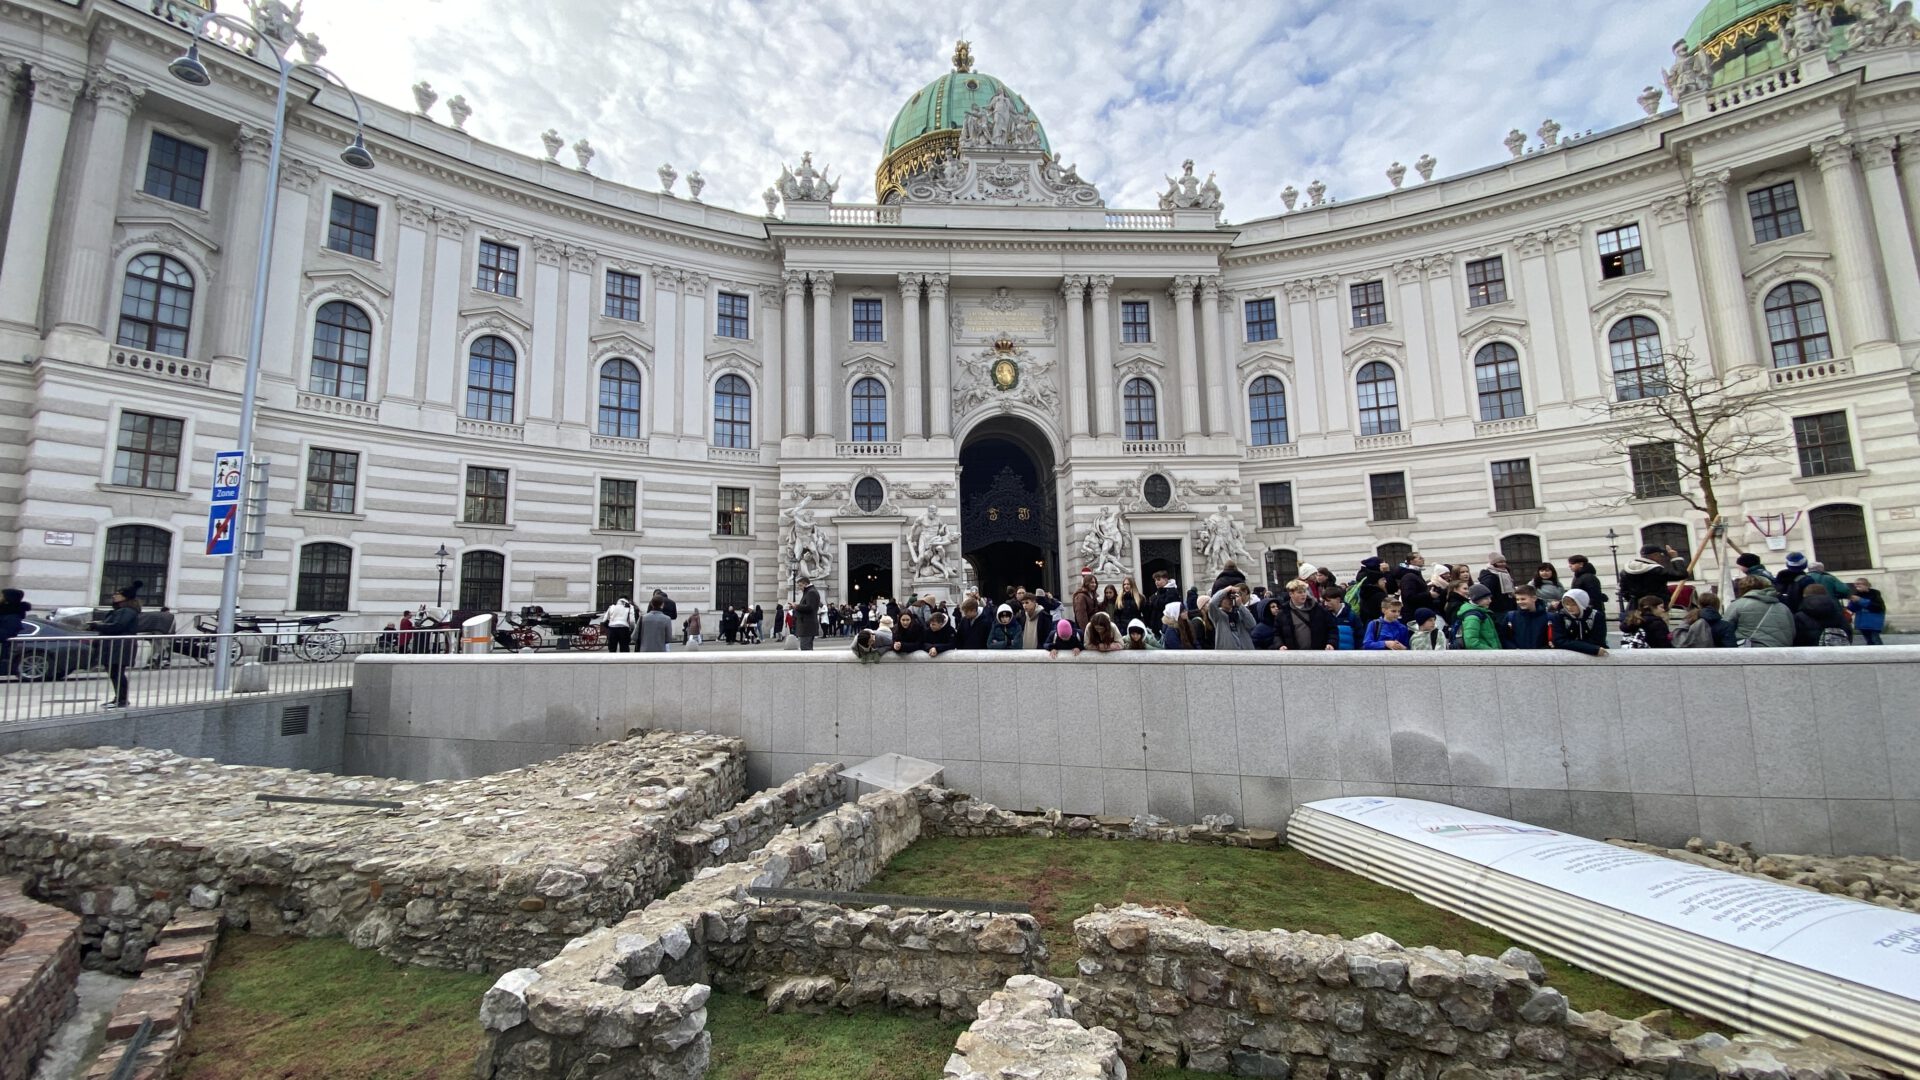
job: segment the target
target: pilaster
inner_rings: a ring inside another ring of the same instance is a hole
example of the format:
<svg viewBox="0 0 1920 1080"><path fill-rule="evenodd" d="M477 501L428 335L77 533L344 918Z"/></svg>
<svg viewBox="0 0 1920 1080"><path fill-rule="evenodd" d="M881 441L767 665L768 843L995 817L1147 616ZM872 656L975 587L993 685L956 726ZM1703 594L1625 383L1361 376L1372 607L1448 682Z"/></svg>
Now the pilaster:
<svg viewBox="0 0 1920 1080"><path fill-rule="evenodd" d="M838 375L834 346L832 301L835 277L831 271L817 270L809 273L813 305L813 350L812 365L814 396L814 407L811 434L816 439L834 440L837 429L834 404Z"/></svg>
<svg viewBox="0 0 1920 1080"><path fill-rule="evenodd" d="M786 270L782 272L783 312L783 371L785 395L782 435L786 437L804 437L809 431L807 407L807 355L805 297L808 276L801 270Z"/></svg>
<svg viewBox="0 0 1920 1080"><path fill-rule="evenodd" d="M0 323L38 336L50 236L73 107L84 85L79 76L38 64L32 69L31 101L7 231L7 249L0 267Z"/></svg>
<svg viewBox="0 0 1920 1080"><path fill-rule="evenodd" d="M653 434L658 435L698 434L683 432L676 422L679 375L684 360L681 352L679 291L683 271L669 265L657 264L651 269L655 288L654 363L652 395L653 411Z"/></svg>
<svg viewBox="0 0 1920 1080"><path fill-rule="evenodd" d="M1834 242L1841 285L1841 307L1847 318L1844 339L1854 352L1861 346L1889 341L1890 335L1872 233L1867 219L1854 160L1854 144L1850 135L1823 140L1813 145L1813 154L1820 171L1834 228Z"/></svg>
<svg viewBox="0 0 1920 1080"><path fill-rule="evenodd" d="M1230 435L1227 407L1228 397L1227 382L1233 377L1234 365L1224 351L1220 310L1223 300L1230 304L1231 298L1223 296L1218 276L1201 278L1201 301L1199 311L1206 368L1207 432L1214 436Z"/></svg>
<svg viewBox="0 0 1920 1080"><path fill-rule="evenodd" d="M1108 274L1094 274L1087 277L1090 300L1092 332L1092 382L1094 421L1097 436L1111 438L1118 436L1115 418L1116 412L1110 298L1113 276Z"/></svg>
<svg viewBox="0 0 1920 1080"><path fill-rule="evenodd" d="M1183 438L1197 438L1201 433L1201 401L1194 307L1194 301L1197 279L1195 275L1180 275L1175 277L1169 291L1174 310L1177 344L1177 377L1179 384L1180 407L1179 424Z"/></svg>
<svg viewBox="0 0 1920 1080"><path fill-rule="evenodd" d="M1083 437L1089 434L1088 382L1085 331L1084 300L1087 282L1083 275L1068 275L1063 279L1062 292L1064 304L1066 352L1065 359L1068 376L1068 395L1071 436Z"/></svg>
<svg viewBox="0 0 1920 1080"><path fill-rule="evenodd" d="M929 367L938 373L932 405L933 433L936 437L950 437L952 421L951 380L951 350L949 342L948 299L949 277L945 274L928 274L924 276L928 307L927 330L927 356Z"/></svg>
<svg viewBox="0 0 1920 1080"><path fill-rule="evenodd" d="M679 399L679 429L683 434L706 437L709 432L705 352L713 330L708 301L711 281L709 275L694 270L683 273L681 293L683 314L681 330L684 345L681 351L681 363L676 374L676 383Z"/></svg>
<svg viewBox="0 0 1920 1080"><path fill-rule="evenodd" d="M1724 373L1742 367L1761 366L1762 359L1755 343L1740 262L1740 251L1727 196L1731 176L1727 171L1695 178L1690 188L1699 228L1700 257L1712 313L1715 370Z"/></svg>
<svg viewBox="0 0 1920 1080"><path fill-rule="evenodd" d="M1920 267L1909 231L1909 213L1904 205L1895 166L1896 142L1890 136L1865 140L1860 149L1869 205L1892 301L1891 305L1899 341L1920 340Z"/></svg>
<svg viewBox="0 0 1920 1080"><path fill-rule="evenodd" d="M905 439L921 439L924 435L923 418L930 410L935 423L939 423L940 412L937 408L929 410L923 398L920 311L923 280L920 274L902 273L898 275L902 317L899 331L902 357L901 430Z"/></svg>
<svg viewBox="0 0 1920 1080"><path fill-rule="evenodd" d="M113 72L94 73L87 86L87 96L94 101L93 124L87 140L85 166L75 178L77 187L65 227L64 270L55 305L56 327L70 328L91 335L104 334L105 298L112 279L110 245L131 114L147 88L142 84Z"/></svg>

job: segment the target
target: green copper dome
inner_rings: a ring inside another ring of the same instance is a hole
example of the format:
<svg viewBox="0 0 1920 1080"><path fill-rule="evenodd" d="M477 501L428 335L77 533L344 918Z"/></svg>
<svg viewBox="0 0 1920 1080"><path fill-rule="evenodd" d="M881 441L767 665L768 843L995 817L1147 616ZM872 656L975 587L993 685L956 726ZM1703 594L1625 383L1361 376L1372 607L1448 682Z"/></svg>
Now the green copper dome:
<svg viewBox="0 0 1920 1080"><path fill-rule="evenodd" d="M961 128L969 111L977 106L984 108L997 92L1004 89L1022 115L1036 116L1022 97L991 75L966 71L954 71L940 76L915 93L901 109L888 130L882 155L890 154L923 135L937 130ZM1039 131L1041 149L1051 150L1042 127Z"/></svg>
<svg viewBox="0 0 1920 1080"><path fill-rule="evenodd" d="M1717 87L1741 81L1790 64L1782 38L1795 9L1794 0L1709 0L1688 27L1682 40L1690 53L1705 52L1712 65L1712 84ZM1832 22L1835 45L1844 44L1844 25L1854 20L1840 0L1811 0L1812 6Z"/></svg>
<svg viewBox="0 0 1920 1080"><path fill-rule="evenodd" d="M1743 20L1775 8L1792 8L1791 0L1710 0L1686 29L1684 40L1689 50L1697 49L1705 42L1721 32L1735 26Z"/></svg>

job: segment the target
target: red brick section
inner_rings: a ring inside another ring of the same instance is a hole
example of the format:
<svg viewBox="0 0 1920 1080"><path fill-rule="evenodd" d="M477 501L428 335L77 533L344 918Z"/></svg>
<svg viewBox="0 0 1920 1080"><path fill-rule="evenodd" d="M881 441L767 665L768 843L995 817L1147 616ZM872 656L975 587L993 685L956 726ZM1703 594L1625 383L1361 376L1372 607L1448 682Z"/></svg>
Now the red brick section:
<svg viewBox="0 0 1920 1080"><path fill-rule="evenodd" d="M23 1080L30 1075L35 1060L75 1006L75 987L80 969L79 918L61 909L41 904L24 896L20 879L0 877L0 994L0 1080Z"/></svg>
<svg viewBox="0 0 1920 1080"><path fill-rule="evenodd" d="M139 1054L133 1080L162 1080L168 1075L190 1025L192 1010L215 951L220 923L218 911L189 911L178 915L161 930L160 939L146 952L142 974L121 997L107 1027L108 1044L86 1074L86 1080L102 1080L111 1076L125 1055L132 1038L146 1018L153 1019L152 1035Z"/></svg>

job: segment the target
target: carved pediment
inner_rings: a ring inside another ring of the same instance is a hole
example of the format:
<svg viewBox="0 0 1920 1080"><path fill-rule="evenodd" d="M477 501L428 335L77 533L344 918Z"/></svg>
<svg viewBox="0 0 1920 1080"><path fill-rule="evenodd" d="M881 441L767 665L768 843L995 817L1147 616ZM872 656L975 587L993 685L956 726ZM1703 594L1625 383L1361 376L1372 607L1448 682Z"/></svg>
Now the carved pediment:
<svg viewBox="0 0 1920 1080"><path fill-rule="evenodd" d="M460 311L460 319L470 327L489 327L499 329L510 329L520 334L531 333L532 323L508 308L496 306L477 307Z"/></svg>
<svg viewBox="0 0 1920 1080"><path fill-rule="evenodd" d="M1784 281L1798 277L1812 278L1823 284L1830 299L1836 286L1830 266L1831 256L1824 253L1805 251L1781 251L1762 263L1748 274L1748 299L1756 302L1762 294Z"/></svg>
<svg viewBox="0 0 1920 1080"><path fill-rule="evenodd" d="M1403 355L1405 350L1405 341L1381 335L1369 335L1358 340L1344 349L1343 354L1351 359L1365 352L1370 354L1384 352L1396 357Z"/></svg>
<svg viewBox="0 0 1920 1080"><path fill-rule="evenodd" d="M1463 328L1460 334L1462 350L1469 353L1483 343L1496 338L1516 341L1523 345L1531 345L1528 324L1522 320L1503 315L1489 315Z"/></svg>
<svg viewBox="0 0 1920 1080"><path fill-rule="evenodd" d="M743 351L732 348L709 352L704 359L710 371L715 372L729 370L756 376L760 369L760 359Z"/></svg>
<svg viewBox="0 0 1920 1080"><path fill-rule="evenodd" d="M126 235L114 249L116 257L136 247L156 248L164 251L175 252L185 249L202 256L218 253L220 245L199 231L180 221L167 217L123 216L117 222Z"/></svg>
<svg viewBox="0 0 1920 1080"><path fill-rule="evenodd" d="M1237 365L1242 371L1263 368L1277 369L1290 373L1295 365L1295 358L1270 348L1260 350L1242 358Z"/></svg>
<svg viewBox="0 0 1920 1080"><path fill-rule="evenodd" d="M958 151L940 155L906 178L902 185L906 201L942 204L1037 205L1064 207L1100 207L1105 203L1097 188L1080 177L1074 164L1065 164L1037 148L1025 150L989 147L963 138Z"/></svg>
<svg viewBox="0 0 1920 1080"><path fill-rule="evenodd" d="M843 369L848 378L855 378L873 375L886 376L890 374L895 365L893 361L885 356L872 352L859 354L848 358L843 362Z"/></svg>
<svg viewBox="0 0 1920 1080"><path fill-rule="evenodd" d="M590 357L595 365L608 358L620 356L635 360L646 366L652 358L652 347L624 331L590 336L588 340Z"/></svg>
<svg viewBox="0 0 1920 1080"><path fill-rule="evenodd" d="M1128 378L1143 375L1158 377L1165 366L1163 362L1157 358L1143 353L1137 353L1114 363L1114 370L1119 376Z"/></svg>
<svg viewBox="0 0 1920 1080"><path fill-rule="evenodd" d="M389 291L378 282L350 268L312 271L306 274L307 286L301 295L302 308L321 298L348 300L369 309L384 312L390 297Z"/></svg>
<svg viewBox="0 0 1920 1080"><path fill-rule="evenodd" d="M1591 310L1593 326L1598 331L1620 318L1630 314L1645 313L1657 314L1670 324L1672 319L1671 295L1665 290L1641 288L1626 289L1602 303L1593 306Z"/></svg>

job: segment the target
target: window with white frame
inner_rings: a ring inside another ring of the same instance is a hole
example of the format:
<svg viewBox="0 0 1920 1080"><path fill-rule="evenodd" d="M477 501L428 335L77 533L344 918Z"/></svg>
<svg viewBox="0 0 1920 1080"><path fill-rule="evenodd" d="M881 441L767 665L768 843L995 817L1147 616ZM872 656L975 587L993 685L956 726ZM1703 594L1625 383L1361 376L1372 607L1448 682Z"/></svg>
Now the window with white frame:
<svg viewBox="0 0 1920 1080"><path fill-rule="evenodd" d="M1296 526L1293 493L1291 481L1262 483L1258 485L1258 494L1261 528L1266 529L1292 528Z"/></svg>
<svg viewBox="0 0 1920 1080"><path fill-rule="evenodd" d="M626 358L612 358L602 366L599 378L597 433L603 436L626 439L638 439L641 431L642 377L638 365Z"/></svg>
<svg viewBox="0 0 1920 1080"><path fill-rule="evenodd" d="M1747 192L1747 201L1756 244L1803 233L1804 226L1795 183L1790 180Z"/></svg>
<svg viewBox="0 0 1920 1080"><path fill-rule="evenodd" d="M1158 439L1157 409L1157 395L1152 383L1145 378L1135 377L1127 381L1123 388L1123 417L1124 425L1123 438L1127 441L1152 441Z"/></svg>
<svg viewBox="0 0 1920 1080"><path fill-rule="evenodd" d="M727 292L719 292L716 299L716 336L746 340L750 336L749 297L743 294Z"/></svg>
<svg viewBox="0 0 1920 1080"><path fill-rule="evenodd" d="M603 477L599 482L598 529L627 532L637 531L638 481Z"/></svg>
<svg viewBox="0 0 1920 1080"><path fill-rule="evenodd" d="M1503 256L1495 256L1488 258L1470 261L1465 264L1468 307L1478 307L1504 302L1507 298L1507 292Z"/></svg>
<svg viewBox="0 0 1920 1080"><path fill-rule="evenodd" d="M859 342L880 342L884 340L884 306L882 300L875 298L865 298L855 297L852 302L853 340Z"/></svg>
<svg viewBox="0 0 1920 1080"><path fill-rule="evenodd" d="M151 135L146 171L142 189L146 194L197 209L201 207L207 170L208 152L205 148L157 131Z"/></svg>
<svg viewBox="0 0 1920 1080"><path fill-rule="evenodd" d="M1778 368L1823 361L1833 357L1824 304L1818 290L1808 283L1796 281L1783 284L1769 291L1764 307L1774 366Z"/></svg>
<svg viewBox="0 0 1920 1080"><path fill-rule="evenodd" d="M1384 281L1372 281L1355 284L1350 287L1350 297L1352 325L1357 328L1387 323L1384 287Z"/></svg>
<svg viewBox="0 0 1920 1080"><path fill-rule="evenodd" d="M185 421L181 419L129 411L121 413L111 483L121 486L170 491L176 490Z"/></svg>
<svg viewBox="0 0 1920 1080"><path fill-rule="evenodd" d="M378 223L378 209L375 205L335 193L331 198L326 246L332 250L368 260L375 259Z"/></svg>
<svg viewBox="0 0 1920 1080"><path fill-rule="evenodd" d="M316 542L303 545L300 554L295 604L296 611L343 611L349 606L353 553L346 545L329 542Z"/></svg>
<svg viewBox="0 0 1920 1080"><path fill-rule="evenodd" d="M317 512L347 514L355 513L360 455L356 452L316 447L309 449L306 476L307 483L303 509Z"/></svg>
<svg viewBox="0 0 1920 1080"><path fill-rule="evenodd" d="M714 392L714 428L713 445L720 448L745 450L751 448L751 390L746 380L739 375L727 374L716 381Z"/></svg>
<svg viewBox="0 0 1920 1080"><path fill-rule="evenodd" d="M1843 410L1792 418L1801 477L1810 477L1853 472L1855 467L1847 414Z"/></svg>
<svg viewBox="0 0 1920 1080"><path fill-rule="evenodd" d="M887 389L879 379L869 376L856 380L851 391L851 442L887 442Z"/></svg>
<svg viewBox="0 0 1920 1080"><path fill-rule="evenodd" d="M1629 461L1634 497L1645 499L1672 497L1680 493L1680 471L1674 444L1668 440L1635 445L1629 448Z"/></svg>
<svg viewBox="0 0 1920 1080"><path fill-rule="evenodd" d="M1269 297L1245 301L1244 309L1247 342L1258 342L1278 339L1277 306L1275 299Z"/></svg>
<svg viewBox="0 0 1920 1080"><path fill-rule="evenodd" d="M518 295L518 280L519 248L490 240L481 240L476 285L477 289L503 296L514 297Z"/></svg>
<svg viewBox="0 0 1920 1080"><path fill-rule="evenodd" d="M1626 401L1665 395L1668 391L1661 338L1657 325L1651 320L1642 316L1631 316L1615 323L1609 331L1608 343L1617 400Z"/></svg>
<svg viewBox="0 0 1920 1080"><path fill-rule="evenodd" d="M1397 390L1397 380L1392 368L1384 362L1374 361L1362 366L1356 374L1356 391L1362 437L1396 433L1400 430L1400 414Z"/></svg>
<svg viewBox="0 0 1920 1080"><path fill-rule="evenodd" d="M180 262L164 255L149 252L137 256L129 262L124 279L116 341L119 345L179 357L187 356L195 284L192 273Z"/></svg>
<svg viewBox="0 0 1920 1080"><path fill-rule="evenodd" d="M1640 231L1637 224L1627 224L1616 228L1600 231L1595 238L1600 260L1602 279L1612 279L1639 273L1646 269Z"/></svg>
<svg viewBox="0 0 1920 1080"><path fill-rule="evenodd" d="M1283 445L1289 441L1288 421L1284 386L1277 377L1266 375L1256 378L1249 389L1250 441L1253 446Z"/></svg>
<svg viewBox="0 0 1920 1080"><path fill-rule="evenodd" d="M102 606L110 603L113 593L128 588L135 582L142 583L141 595L152 603L166 603L168 573L173 535L163 528L144 524L129 524L111 527L106 532L97 601Z"/></svg>
<svg viewBox="0 0 1920 1080"><path fill-rule="evenodd" d="M1373 521L1392 521L1405 520L1411 518L1406 482L1406 475L1403 471L1369 474L1369 485L1372 516Z"/></svg>
<svg viewBox="0 0 1920 1080"><path fill-rule="evenodd" d="M509 469L469 465L466 472L463 522L475 524L504 525L508 523Z"/></svg>
<svg viewBox="0 0 1920 1080"><path fill-rule="evenodd" d="M1142 300L1128 300L1121 303L1122 343L1147 343L1152 341L1150 309L1150 302Z"/></svg>
<svg viewBox="0 0 1920 1080"><path fill-rule="evenodd" d="M1474 364L1480 418L1482 422L1521 417L1526 415L1518 352L1512 345L1504 342L1489 342L1476 353Z"/></svg>
<svg viewBox="0 0 1920 1080"><path fill-rule="evenodd" d="M644 306L644 279L641 275L609 270L605 278L603 311L606 317L635 322L642 321Z"/></svg>
<svg viewBox="0 0 1920 1080"><path fill-rule="evenodd" d="M716 519L715 534L722 536L750 536L750 507L751 489L731 487L719 487L716 493Z"/></svg>
<svg viewBox="0 0 1920 1080"><path fill-rule="evenodd" d="M468 377L466 391L465 416L470 419L505 424L514 423L514 403L517 372L517 355L512 345L502 338L490 334L476 339L470 348Z"/></svg>
<svg viewBox="0 0 1920 1080"><path fill-rule="evenodd" d="M1536 506L1530 460L1525 458L1490 462L1490 468L1494 508L1498 512L1533 510Z"/></svg>
<svg viewBox="0 0 1920 1080"><path fill-rule="evenodd" d="M367 400L373 327L368 317L359 307L344 301L331 301L321 306L316 313L309 385L310 392L332 397L362 401Z"/></svg>

